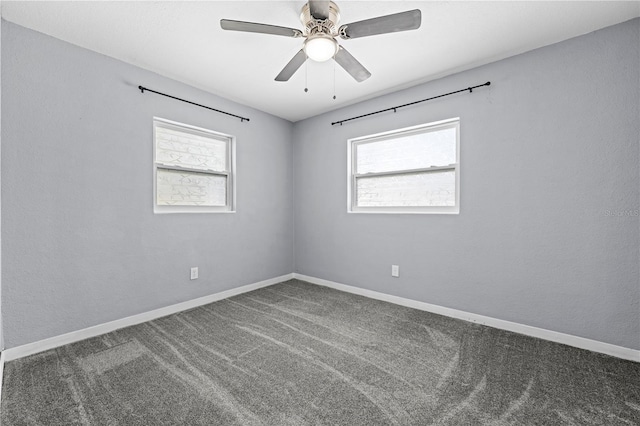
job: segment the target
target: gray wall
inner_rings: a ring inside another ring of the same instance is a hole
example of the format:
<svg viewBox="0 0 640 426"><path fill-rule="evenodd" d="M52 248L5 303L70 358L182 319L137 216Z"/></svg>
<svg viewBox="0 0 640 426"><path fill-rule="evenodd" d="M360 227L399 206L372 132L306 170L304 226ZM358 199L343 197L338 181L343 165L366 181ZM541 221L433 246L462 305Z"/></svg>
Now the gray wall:
<svg viewBox="0 0 640 426"><path fill-rule="evenodd" d="M431 303L634 348L640 349L639 217L639 183L640 20L634 21L301 122L295 125L160 76L3 21L2 26L1 193L2 311L6 348L16 346L284 274L291 271ZM462 198L460 215L367 215L346 213L346 139L456 116L461 117ZM238 212L234 214L152 214L152 124L153 115L237 135ZM491 87L335 127L329 122L488 81ZM135 89L140 84L252 118L250 124ZM189 281L189 266L200 266L200 280ZM390 264L401 265L401 278L390 277Z"/></svg>
<svg viewBox="0 0 640 426"><path fill-rule="evenodd" d="M296 123L294 129L296 271L307 275L452 308L640 350L639 215L639 70L640 20L635 20L452 76ZM346 139L458 116L461 120L461 211L459 215L384 215L346 214ZM493 86L462 94L333 127L330 122L489 81ZM390 264L400 264L400 278L390 277Z"/></svg>
<svg viewBox="0 0 640 426"><path fill-rule="evenodd" d="M289 273L293 270L292 128L289 122L237 104L121 62L4 21L2 28L2 287L2 306L6 347L12 347ZM230 134L237 136L237 214L152 214L152 120L153 115ZM248 123L163 97L137 91L138 84L251 118ZM189 267L198 265L201 279L189 281Z"/></svg>
<svg viewBox="0 0 640 426"><path fill-rule="evenodd" d="M1 214L2 210L1 205L1 156L2 149L1 124L1 97L1 83L0 85L0 350L1 352L4 348L3 325L2 320L2 285L1 248L1 241L2 237L1 228ZM2 50L2 36L1 38L2 30L2 25L3 21L0 17L0 53ZM2 68L1 53L0 55L0 83L2 74L1 70Z"/></svg>

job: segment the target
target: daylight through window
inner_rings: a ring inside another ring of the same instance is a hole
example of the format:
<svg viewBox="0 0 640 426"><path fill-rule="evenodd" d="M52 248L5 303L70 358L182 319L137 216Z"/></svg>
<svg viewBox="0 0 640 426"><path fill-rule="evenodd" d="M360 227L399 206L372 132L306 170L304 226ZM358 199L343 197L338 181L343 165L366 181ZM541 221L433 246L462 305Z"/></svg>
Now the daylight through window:
<svg viewBox="0 0 640 426"><path fill-rule="evenodd" d="M155 203L154 212L218 212L233 211L233 137L208 130L156 118L154 124Z"/></svg>
<svg viewBox="0 0 640 426"><path fill-rule="evenodd" d="M349 182L348 207L350 212L407 213L459 213L459 119L457 118L349 140Z"/></svg>

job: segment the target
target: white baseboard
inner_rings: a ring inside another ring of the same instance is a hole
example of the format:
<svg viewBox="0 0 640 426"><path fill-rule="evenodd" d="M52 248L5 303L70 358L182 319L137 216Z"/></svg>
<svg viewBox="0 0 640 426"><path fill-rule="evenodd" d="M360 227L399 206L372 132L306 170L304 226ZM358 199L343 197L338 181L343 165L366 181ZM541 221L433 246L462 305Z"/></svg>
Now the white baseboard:
<svg viewBox="0 0 640 426"><path fill-rule="evenodd" d="M596 352L640 363L640 350L632 349L576 336L485 316L413 300L339 283L300 274L294 273L294 278L318 285L324 286L343 291L412 308L446 316L517 333Z"/></svg>
<svg viewBox="0 0 640 426"><path fill-rule="evenodd" d="M3 378L3 374L5 359L5 351L1 351L0 354L0 404L2 400L2 392Z"/></svg>
<svg viewBox="0 0 640 426"><path fill-rule="evenodd" d="M294 274L292 273L277 277L206 296L131 316L79 330L72 332L4 350L1 354L7 362L13 360L78 341L97 336L130 326L153 320L162 317L224 299L292 279Z"/></svg>
<svg viewBox="0 0 640 426"><path fill-rule="evenodd" d="M296 273L292 273L270 279L158 309L72 332L16 347L10 348L0 352L0 387L2 382L2 370L5 362L13 360L75 342L162 317L217 301L295 278L314 284L328 287L347 292L412 308L463 320L559 343L640 363L640 351L611 344L562 333L444 307L339 283Z"/></svg>

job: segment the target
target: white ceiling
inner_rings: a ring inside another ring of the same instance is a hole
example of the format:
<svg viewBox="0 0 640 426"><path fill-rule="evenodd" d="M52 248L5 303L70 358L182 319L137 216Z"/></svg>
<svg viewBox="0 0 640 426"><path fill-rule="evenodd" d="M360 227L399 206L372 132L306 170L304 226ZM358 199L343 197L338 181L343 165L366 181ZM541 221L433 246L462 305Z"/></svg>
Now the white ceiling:
<svg viewBox="0 0 640 426"><path fill-rule="evenodd" d="M373 75L366 82L358 83L332 61L324 63L307 62L288 82L277 82L273 79L301 47L302 39L220 30L220 18L265 23L301 29L299 14L305 1L172 1L158 2L72 1L52 2L3 0L0 7L4 19L141 67L291 121L299 120L366 99L487 63L586 33L640 16L640 2L592 1L503 2L485 1L358 1L336 0L341 12L341 24L417 8L422 11L422 26L419 30L340 41ZM334 92L334 74L336 100L332 99Z"/></svg>

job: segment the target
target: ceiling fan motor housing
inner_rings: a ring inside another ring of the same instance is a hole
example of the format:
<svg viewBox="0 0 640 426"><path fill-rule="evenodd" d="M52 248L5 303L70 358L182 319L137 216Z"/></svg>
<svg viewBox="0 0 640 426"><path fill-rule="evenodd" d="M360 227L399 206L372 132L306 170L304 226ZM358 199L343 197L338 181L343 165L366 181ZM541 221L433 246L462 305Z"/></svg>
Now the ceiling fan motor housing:
<svg viewBox="0 0 640 426"><path fill-rule="evenodd" d="M307 36L310 36L319 33L323 33L334 37L337 33L337 28L340 18L340 12L338 7L332 0L329 4L329 15L327 19L322 20L314 18L311 14L312 13L308 2L303 6L300 19L305 29L304 31Z"/></svg>
<svg viewBox="0 0 640 426"><path fill-rule="evenodd" d="M340 18L338 6L333 2L329 2L329 13L327 19L318 19L312 15L310 4L306 3L303 7L300 18L304 27L304 35L306 39L304 43L303 48L308 57L313 60L319 62L323 62L333 57L338 51L338 44L335 39L337 32L337 25Z"/></svg>

